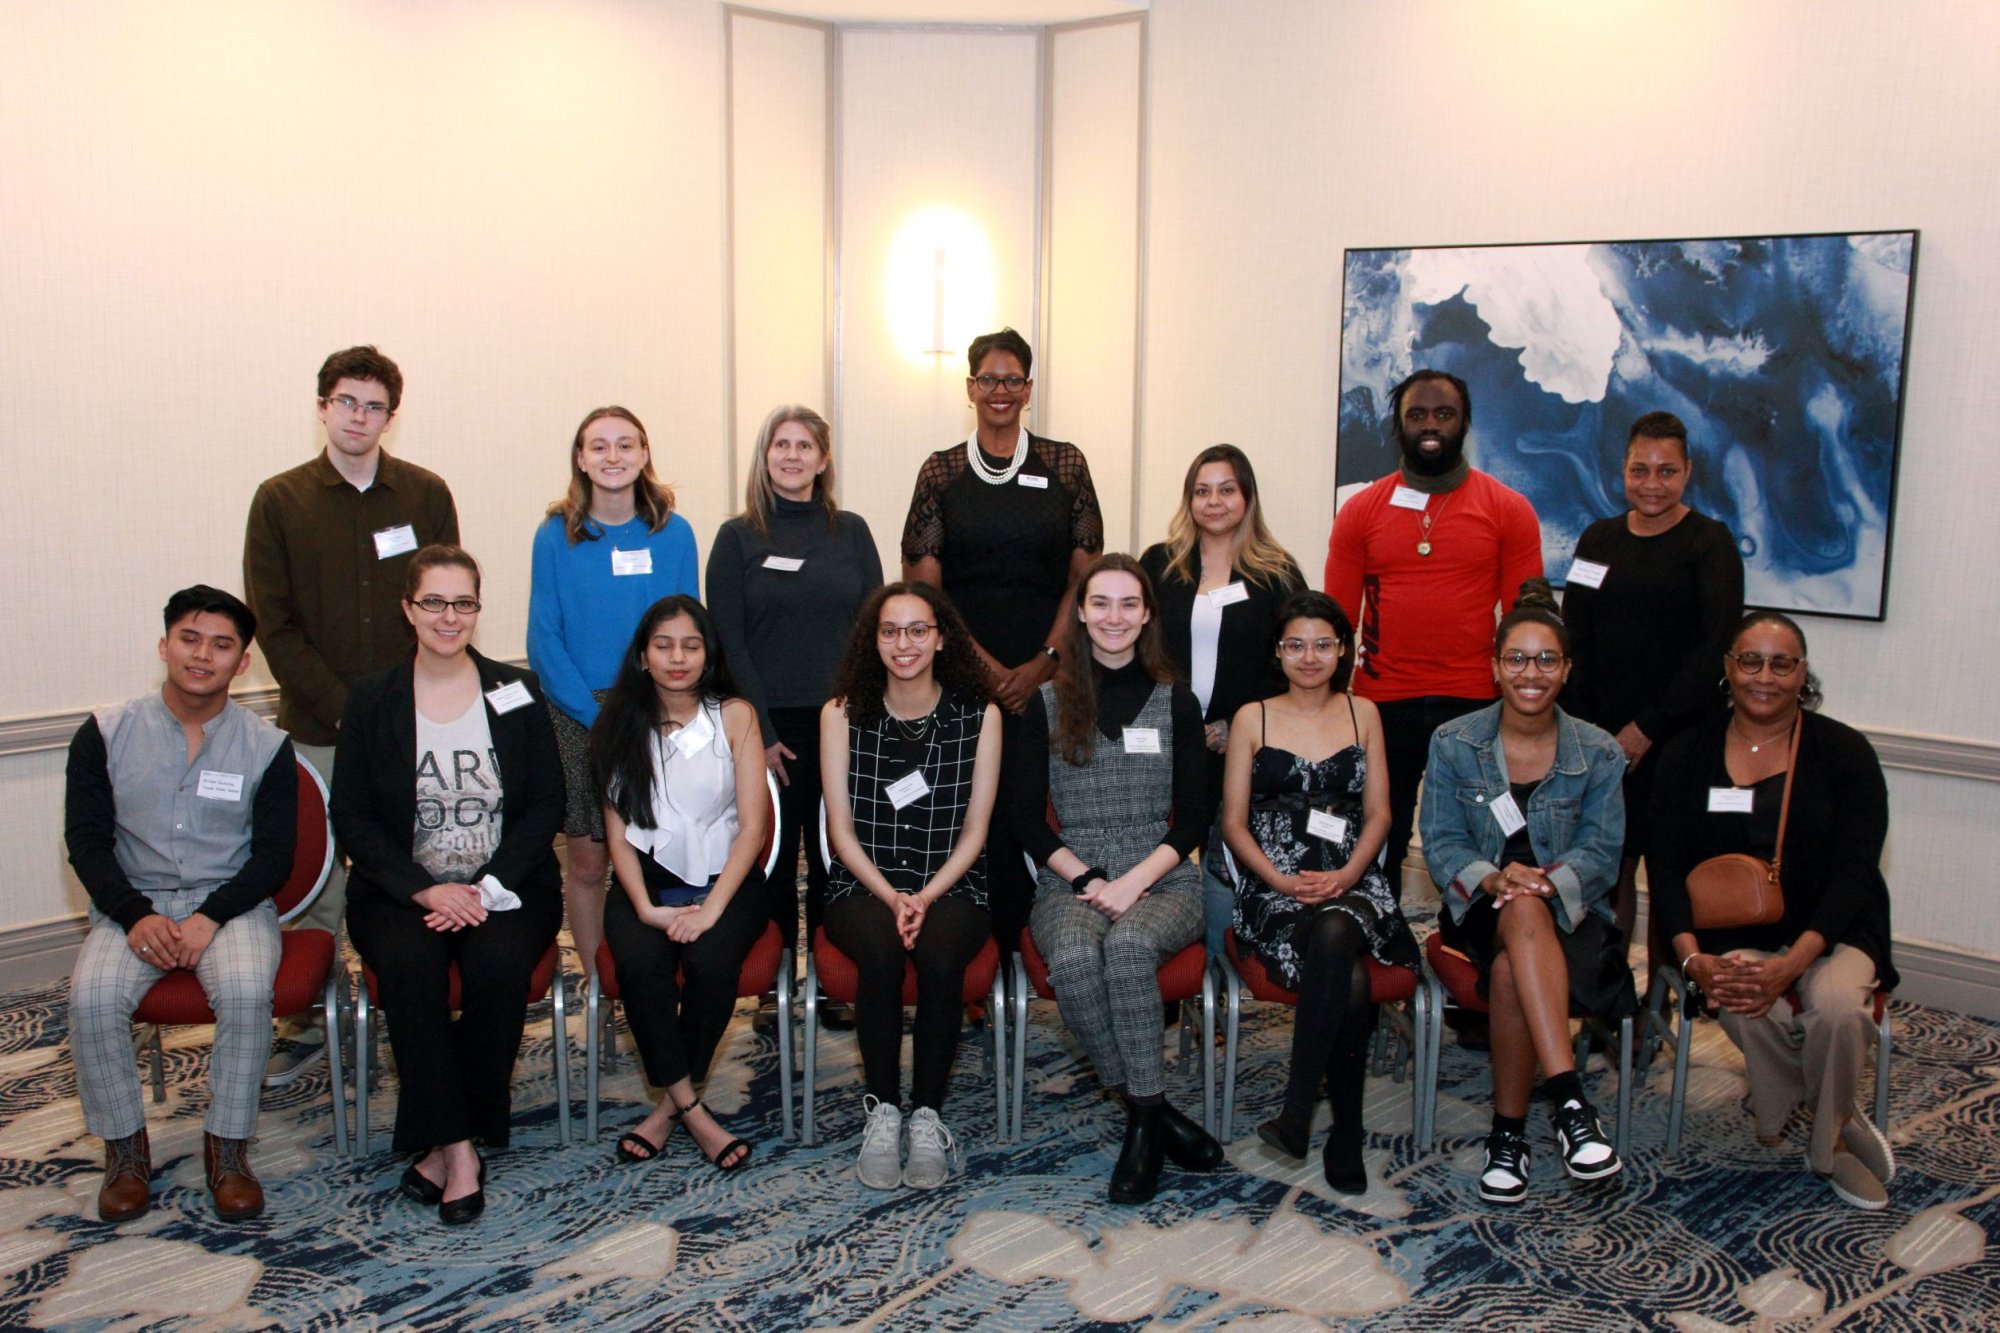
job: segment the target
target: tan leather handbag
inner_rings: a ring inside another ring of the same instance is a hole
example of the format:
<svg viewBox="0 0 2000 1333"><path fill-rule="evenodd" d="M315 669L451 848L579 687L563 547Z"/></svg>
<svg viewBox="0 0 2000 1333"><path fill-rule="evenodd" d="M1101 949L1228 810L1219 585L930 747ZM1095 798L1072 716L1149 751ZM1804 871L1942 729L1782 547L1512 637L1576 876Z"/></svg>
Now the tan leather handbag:
<svg viewBox="0 0 2000 1333"><path fill-rule="evenodd" d="M1770 862L1741 852L1709 858L1690 868L1685 881L1695 929L1728 929L1778 923L1785 913L1781 877L1783 843L1800 739L1800 722L1795 720L1790 745L1774 857Z"/></svg>

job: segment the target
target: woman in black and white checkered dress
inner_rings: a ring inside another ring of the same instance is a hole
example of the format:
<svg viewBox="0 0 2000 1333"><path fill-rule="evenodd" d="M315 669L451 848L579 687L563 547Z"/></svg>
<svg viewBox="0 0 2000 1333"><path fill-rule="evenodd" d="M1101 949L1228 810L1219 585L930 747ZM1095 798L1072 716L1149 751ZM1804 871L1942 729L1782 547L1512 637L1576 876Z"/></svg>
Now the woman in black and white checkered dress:
<svg viewBox="0 0 2000 1333"><path fill-rule="evenodd" d="M1080 579L1076 614L1055 679L1031 699L1009 762L1009 806L1021 843L1042 866L1029 924L1066 1023L1085 1048L1103 1085L1126 1100L1129 1121L1108 1194L1113 1202L1141 1203L1153 1198L1164 1158L1187 1170L1212 1170L1223 1158L1215 1138L1165 1101L1158 968L1202 936L1204 907L1200 875L1190 858L1205 839L1213 811L1201 708L1188 688L1177 682L1163 646L1152 585L1136 560L1114 553L1093 560Z"/></svg>
<svg viewBox="0 0 2000 1333"><path fill-rule="evenodd" d="M1002 732L970 637L947 596L927 583L889 584L863 605L821 724L821 771L831 851L824 928L831 943L856 963L855 1017L865 1076L867 1122L856 1172L872 1188L934 1188L948 1178L952 1136L940 1116L960 1033L965 972L991 935L984 845L999 780ZM912 1114L904 1135L900 1065L902 989L906 963L914 965L918 992L913 1037Z"/></svg>

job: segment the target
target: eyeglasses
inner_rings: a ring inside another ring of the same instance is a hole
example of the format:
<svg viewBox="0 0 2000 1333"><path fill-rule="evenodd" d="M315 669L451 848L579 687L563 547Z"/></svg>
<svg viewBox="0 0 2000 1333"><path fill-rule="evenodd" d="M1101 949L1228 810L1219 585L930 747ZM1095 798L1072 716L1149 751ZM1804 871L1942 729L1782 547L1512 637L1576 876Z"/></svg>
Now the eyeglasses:
<svg viewBox="0 0 2000 1333"><path fill-rule="evenodd" d="M441 615L448 609L455 611L461 615L473 615L481 610L482 604L478 599L472 598L447 599L436 595L412 600L410 604L432 615Z"/></svg>
<svg viewBox="0 0 2000 1333"><path fill-rule="evenodd" d="M885 623L878 625L877 636L881 644L892 644L905 637L914 646L921 646L929 641L936 625L931 623L913 622L906 625L896 625Z"/></svg>
<svg viewBox="0 0 2000 1333"><path fill-rule="evenodd" d="M1725 653L1725 658L1735 663L1740 670L1749 675L1759 674L1767 665L1774 676L1789 677L1799 669L1805 659L1789 654L1777 654L1769 655L1753 652Z"/></svg>
<svg viewBox="0 0 2000 1333"><path fill-rule="evenodd" d="M1532 662L1542 673L1553 673L1564 663L1564 655L1558 650L1548 649L1532 654L1519 650L1510 650L1499 655L1499 660L1509 674L1522 674Z"/></svg>
<svg viewBox="0 0 2000 1333"><path fill-rule="evenodd" d="M1019 375L997 376L988 374L975 377L972 382L977 386L981 393L989 395L997 388L1004 388L1010 392L1019 392L1028 382L1028 378Z"/></svg>
<svg viewBox="0 0 2000 1333"><path fill-rule="evenodd" d="M333 395L321 401L325 404L337 408L350 415L360 415L369 420L379 420L384 419L391 414L388 404L380 402L362 402L348 395Z"/></svg>
<svg viewBox="0 0 2000 1333"><path fill-rule="evenodd" d="M1327 657L1334 656L1340 647L1338 640L1330 638L1321 638L1310 641L1294 637L1281 640L1276 647L1281 656L1288 659L1294 659L1304 656L1309 648L1316 656Z"/></svg>

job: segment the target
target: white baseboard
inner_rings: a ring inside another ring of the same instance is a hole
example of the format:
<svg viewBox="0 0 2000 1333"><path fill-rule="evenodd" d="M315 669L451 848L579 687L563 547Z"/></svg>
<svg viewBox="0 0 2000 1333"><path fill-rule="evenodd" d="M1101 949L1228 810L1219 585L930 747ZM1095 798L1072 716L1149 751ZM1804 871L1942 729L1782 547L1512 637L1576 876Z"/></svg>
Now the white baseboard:
<svg viewBox="0 0 2000 1333"><path fill-rule="evenodd" d="M0 932L0 971L9 987L52 985L69 976L88 929L88 918L82 914L19 926Z"/></svg>

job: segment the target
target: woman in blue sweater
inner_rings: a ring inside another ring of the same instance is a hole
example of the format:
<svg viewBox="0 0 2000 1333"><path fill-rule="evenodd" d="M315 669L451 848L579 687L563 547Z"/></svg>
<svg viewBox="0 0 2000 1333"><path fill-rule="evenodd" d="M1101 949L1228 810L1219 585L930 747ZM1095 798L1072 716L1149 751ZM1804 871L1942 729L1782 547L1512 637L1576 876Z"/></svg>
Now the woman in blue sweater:
<svg viewBox="0 0 2000 1333"><path fill-rule="evenodd" d="M615 405L593 409L579 426L572 445L570 482L566 495L552 504L534 539L526 650L549 701L568 791L565 821L568 867L564 893L571 935L586 975L592 974L601 938L608 865L600 793L591 778L589 736L603 698L616 677L633 630L647 606L675 592L698 597L697 552L691 525L674 511L674 493L655 476L645 428L631 411Z"/></svg>

